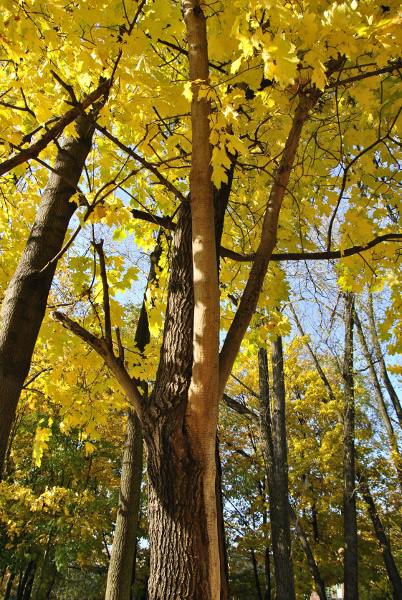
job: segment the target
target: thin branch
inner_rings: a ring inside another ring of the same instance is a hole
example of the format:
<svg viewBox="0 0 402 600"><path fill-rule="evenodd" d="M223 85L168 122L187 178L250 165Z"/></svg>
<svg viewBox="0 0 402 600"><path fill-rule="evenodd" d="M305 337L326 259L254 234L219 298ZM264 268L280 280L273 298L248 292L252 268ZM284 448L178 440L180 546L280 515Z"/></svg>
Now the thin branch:
<svg viewBox="0 0 402 600"><path fill-rule="evenodd" d="M274 253L270 256L272 261L282 261L323 260L340 259L364 252L383 242L397 242L402 240L402 234L396 233L389 233L378 236L365 244L350 247L343 250L322 251L312 252ZM252 262L255 258L255 253L244 255L223 247L221 247L220 252L221 257L229 258L239 262Z"/></svg>
<svg viewBox="0 0 402 600"><path fill-rule="evenodd" d="M144 409L144 402L134 382L131 378L122 362L115 355L104 339L99 338L90 332L78 323L59 311L52 312L52 314L55 320L59 321L64 327L81 339L93 349L102 357L105 363L116 378L140 419L141 419Z"/></svg>
<svg viewBox="0 0 402 600"><path fill-rule="evenodd" d="M148 161L134 150L122 142L104 127L96 123L95 124L95 128L122 150L152 173L159 181L162 184L178 198L182 201L186 201L185 196L164 176L160 172L156 166Z"/></svg>
<svg viewBox="0 0 402 600"><path fill-rule="evenodd" d="M342 85L347 85L356 81L379 75L386 73L390 73L401 68L402 68L402 61L398 61L392 65L375 70L362 73L358 75L328 84L325 89L329 89L341 86Z"/></svg>
<svg viewBox="0 0 402 600"><path fill-rule="evenodd" d="M93 242L94 249L98 255L100 264L100 271L102 283L103 295L104 324L105 326L105 337L106 343L111 350L112 348L112 333L111 320L110 307L109 288L108 284L106 268L105 257L103 249L103 239L99 243Z"/></svg>

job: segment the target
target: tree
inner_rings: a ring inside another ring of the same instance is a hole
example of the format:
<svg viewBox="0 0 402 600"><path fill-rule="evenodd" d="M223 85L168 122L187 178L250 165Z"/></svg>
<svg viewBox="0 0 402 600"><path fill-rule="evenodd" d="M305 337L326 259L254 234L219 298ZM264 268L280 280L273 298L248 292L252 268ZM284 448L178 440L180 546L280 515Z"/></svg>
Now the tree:
<svg viewBox="0 0 402 600"><path fill-rule="evenodd" d="M108 81L119 80L119 96L111 94L96 127L99 137L89 194L92 201L104 186L117 192L92 205L88 226L110 225L115 241L133 231L139 246L148 247L153 238L152 224L174 227L168 298L160 291L161 305L166 304L159 365L148 401L137 391L135 361L122 362L110 325L107 277L97 278L104 291L87 293L89 307L72 303L68 316L57 311L55 316L99 353L119 383L142 424L148 452L148 473L151 484L150 513L151 564L149 597L182 596L216 598L220 591L220 565L216 491L215 446L218 406L242 343L255 345L249 324L258 324L257 338L262 338L277 304L286 294L282 271L269 265L274 260L341 258L340 282L344 289L357 285L374 269L392 272L397 226L387 221L389 199L397 187L395 171L399 149L398 70L400 66L396 6L385 19L382 7L339 6L291 7L283 3L279 10L242 0L218 8L195 1L182 1L182 16L177 3L140 3L129 18L125 4L113 3L100 15L71 5L68 22L54 6L16 8L16 15L40 47L41 62L46 62L46 41L53 47L57 81L71 94L70 78L85 87L92 81L90 73L97 66ZM38 97L27 75L32 56L26 56L7 22L4 44L11 61L6 73L11 78L16 58L22 57L20 80L38 105ZM9 149L21 151L23 144L18 128L11 124L6 136ZM14 96L3 106L9 118L20 107ZM232 262L224 261L217 272L217 250L238 263L235 274ZM103 321L98 316L99 303L92 300L103 293ZM72 74L66 57L71 57L78 76ZM153 380L154 371L142 374L144 381ZM219 354L220 325L225 338ZM223 32L228 42L224 49L220 43ZM123 258L119 267L122 274L127 269ZM138 16L139 28L131 36ZM144 365L152 354L144 352ZM367 212L365 203L374 198ZM132 346L126 338L120 345Z"/></svg>

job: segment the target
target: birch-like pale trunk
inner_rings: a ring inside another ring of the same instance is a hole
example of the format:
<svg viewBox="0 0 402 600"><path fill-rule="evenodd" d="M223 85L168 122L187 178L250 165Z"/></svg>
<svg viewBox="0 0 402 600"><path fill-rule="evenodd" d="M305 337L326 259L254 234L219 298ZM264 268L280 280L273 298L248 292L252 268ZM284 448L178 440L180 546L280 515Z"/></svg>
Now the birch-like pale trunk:
<svg viewBox="0 0 402 600"><path fill-rule="evenodd" d="M187 32L189 71L193 97L191 107L192 139L192 157L190 181L194 299L193 364L186 416L192 452L202 466L202 487L208 539L208 571L210 595L211 600L217 600L220 595L220 563L217 521L215 445L219 398L218 391L219 365L219 292L216 251L214 199L211 178L211 166L212 154L210 142L210 102L205 98L198 97L201 89L209 85L209 70L206 19L199 0L182 0L182 10Z"/></svg>

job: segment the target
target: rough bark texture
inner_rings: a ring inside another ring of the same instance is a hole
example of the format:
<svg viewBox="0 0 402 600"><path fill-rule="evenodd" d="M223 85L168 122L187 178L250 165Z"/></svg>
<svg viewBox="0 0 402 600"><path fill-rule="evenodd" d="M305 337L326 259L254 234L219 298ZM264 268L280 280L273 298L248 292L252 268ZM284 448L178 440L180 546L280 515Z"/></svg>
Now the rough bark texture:
<svg viewBox="0 0 402 600"><path fill-rule="evenodd" d="M283 364L282 343L280 336L273 344L272 351L273 397L273 413L271 419L268 378L268 368L267 355L264 349L259 350L260 404L260 425L265 447L265 455L267 467L272 544L275 570L276 596L277 600L295 600L295 593L293 567L291 552L288 488L288 474L285 408L285 394Z"/></svg>
<svg viewBox="0 0 402 600"><path fill-rule="evenodd" d="M360 484L360 489L363 499L367 506L368 510L378 542L381 548L384 562L392 589L393 596L393 600L402 600L402 581L391 550L390 542L387 536L379 515L367 481L361 473L359 474Z"/></svg>
<svg viewBox="0 0 402 600"><path fill-rule="evenodd" d="M376 328L372 294L369 297L369 315L370 331L375 354L380 367L380 370L384 385L387 390L398 419L399 426L402 428L402 409L399 397L389 377L377 332L377 326Z"/></svg>
<svg viewBox="0 0 402 600"><path fill-rule="evenodd" d="M52 260L61 249L68 225L77 205L69 201L75 191L91 146L93 127L83 116L77 121L78 137L62 139L54 166L54 172L50 176L29 237L17 268L6 290L1 313L0 348L0 477L3 468L10 433L22 387L29 370L34 347L45 312L47 300L57 263Z"/></svg>
<svg viewBox="0 0 402 600"><path fill-rule="evenodd" d="M343 503L344 537L344 600L358 600L358 545L357 530L356 497L355 452L355 414L353 368L353 319L354 303L352 294L347 293L345 297L345 342L343 372L345 405L344 420L344 455L343 460L344 480Z"/></svg>
<svg viewBox="0 0 402 600"><path fill-rule="evenodd" d="M171 268L164 336L155 386L150 399L149 411L144 419L144 435L147 446L150 489L149 511L151 556L148 590L149 600L178 600L182 598L200 599L209 598L207 541L205 526L205 515L202 490L202 468L192 455L184 423L192 365L193 313L192 261L191 254L191 221L190 206L184 202L181 207L173 238Z"/></svg>

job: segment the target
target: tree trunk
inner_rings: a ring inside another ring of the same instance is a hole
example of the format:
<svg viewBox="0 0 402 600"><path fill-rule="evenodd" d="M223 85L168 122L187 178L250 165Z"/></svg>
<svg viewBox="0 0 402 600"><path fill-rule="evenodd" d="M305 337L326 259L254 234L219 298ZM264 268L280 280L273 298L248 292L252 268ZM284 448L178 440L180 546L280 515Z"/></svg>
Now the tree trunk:
<svg viewBox="0 0 402 600"><path fill-rule="evenodd" d="M13 584L13 582L15 578L15 572L11 572L8 579L4 597L4 600L10 600Z"/></svg>
<svg viewBox="0 0 402 600"><path fill-rule="evenodd" d="M221 583L220 600L229 600L229 581L228 562L226 538L225 531L223 511L222 479L222 470L219 447L219 441L217 436L216 441L216 489L217 507L218 529L220 564L221 578L220 576Z"/></svg>
<svg viewBox="0 0 402 600"><path fill-rule="evenodd" d="M270 553L270 549L268 545L265 549L264 558L265 585L265 600L271 600L272 594L271 576Z"/></svg>
<svg viewBox="0 0 402 600"><path fill-rule="evenodd" d="M208 554L202 486L203 467L192 455L185 425L185 415L192 368L193 310L192 263L191 252L191 222L190 205L183 203L180 209L178 221L173 237L171 267L163 343L155 386L150 399L150 410L144 419L143 427L148 456L149 490L149 532L151 551L150 572L148 586L149 600L209 599Z"/></svg>
<svg viewBox="0 0 402 600"><path fill-rule="evenodd" d="M370 371L372 382L375 392L379 409L388 435L391 452L391 458L395 466L400 484L402 488L402 465L400 452L397 440L391 420L389 416L387 407L381 387L380 383L378 379L374 364L362 326L356 310L354 312L354 318L360 342L364 356Z"/></svg>
<svg viewBox="0 0 402 600"><path fill-rule="evenodd" d="M258 570L258 566L255 551L256 550L252 549L250 551L250 556L252 564L255 583L258 600L263 600L261 587Z"/></svg>
<svg viewBox="0 0 402 600"><path fill-rule="evenodd" d="M345 406L344 419L344 455L343 459L344 481L343 504L344 534L344 600L358 600L358 550L356 504L355 448L354 440L355 434L355 414L353 368L353 320L354 302L352 294L348 293L345 296L345 341L343 370Z"/></svg>
<svg viewBox="0 0 402 600"><path fill-rule="evenodd" d="M127 428L125 445L123 457L118 510L111 557L108 572L105 600L130 600L134 557L137 541L137 533L140 503L143 457L143 447L142 430L140 422L134 411L129 410L127 422Z"/></svg>
<svg viewBox="0 0 402 600"><path fill-rule="evenodd" d="M314 581L320 600L327 600L325 589L325 585L316 562L309 542L304 530L301 525L293 508L290 505L290 517L294 524L297 535L299 539L307 560L310 572Z"/></svg>
<svg viewBox="0 0 402 600"><path fill-rule="evenodd" d="M140 504L143 463L143 445L142 426L134 410L129 410L125 445L122 462L121 478L118 510L111 557L108 570L105 600L130 600L132 587L134 583L135 561ZM135 344L142 354L150 340L149 326L146 305L145 293L137 324L135 336ZM147 287L156 277L156 269L161 253L161 247L158 242L150 258L150 265L147 283ZM137 381L137 385L145 395L148 387L143 382ZM124 361L124 356L119 357Z"/></svg>
<svg viewBox="0 0 402 600"><path fill-rule="evenodd" d="M378 542L381 548L384 562L392 589L393 596L393 600L402 600L402 581L393 556L390 543L378 513L367 481L361 473L359 475L360 485L360 489L363 499L367 506L368 510Z"/></svg>
<svg viewBox="0 0 402 600"><path fill-rule="evenodd" d="M265 453L269 494L269 501L273 551L275 571L276 593L277 600L295 600L294 578L291 551L289 513L287 449L285 413L285 394L283 364L282 342L279 336L274 343L272 349L273 397L273 414L271 419L268 378L268 368L267 355L264 349L259 350L260 404L260 427L265 446Z"/></svg>
<svg viewBox="0 0 402 600"><path fill-rule="evenodd" d="M397 416L400 427L402 428L402 409L399 397L395 390L389 377L384 358L378 336L375 319L372 294L369 294L369 319L372 341L378 363L379 363L381 375Z"/></svg>
<svg viewBox="0 0 402 600"><path fill-rule="evenodd" d="M18 402L25 379L29 371L34 348L41 324L45 314L47 299L58 260L53 260L61 250L71 217L76 209L76 204L69 201L75 191L91 146L93 125L83 116L77 122L78 138L65 138L61 142L54 166L55 172L51 174L26 245L17 268L6 290L1 312L2 327L0 333L0 478L2 473L10 434Z"/></svg>

